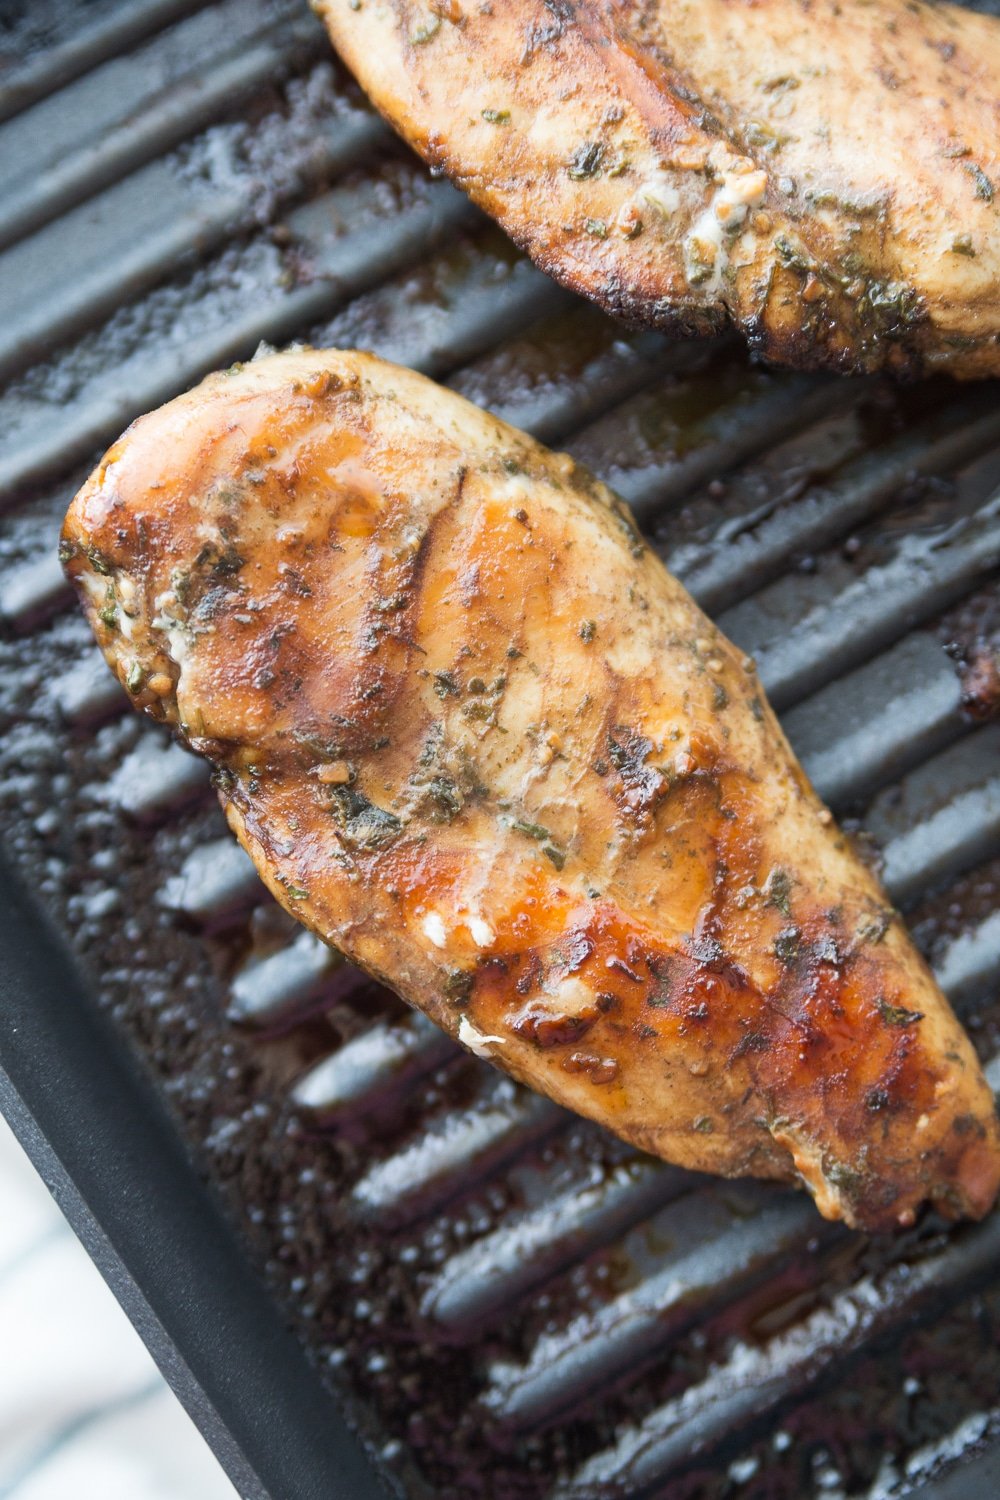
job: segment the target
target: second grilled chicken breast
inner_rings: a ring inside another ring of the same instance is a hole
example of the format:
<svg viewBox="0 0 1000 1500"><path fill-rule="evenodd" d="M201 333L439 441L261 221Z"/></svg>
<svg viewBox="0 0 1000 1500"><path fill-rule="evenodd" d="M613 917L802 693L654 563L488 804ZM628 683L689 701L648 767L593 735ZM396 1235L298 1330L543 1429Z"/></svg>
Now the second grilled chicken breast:
<svg viewBox="0 0 1000 1500"><path fill-rule="evenodd" d="M68 513L63 555L102 648L138 707L170 724L214 765L228 819L278 900L297 917L484 1057L646 1149L690 1168L804 1181L823 1213L876 1229L909 1222L925 1200L950 1213L983 1214L1000 1182L1000 1147L992 1097L970 1044L871 874L857 859L808 785L764 699L752 665L721 636L643 543L625 507L586 473L448 391L370 356L326 351L274 356L217 377L135 424L107 454Z"/></svg>
<svg viewBox="0 0 1000 1500"><path fill-rule="evenodd" d="M1000 20L948 5L896 0L512 0L490 5L457 0L313 0L336 46L380 110L432 165L445 169L548 273L617 314L661 327L710 332L732 320L766 358L795 365L981 375L1000 374Z"/></svg>

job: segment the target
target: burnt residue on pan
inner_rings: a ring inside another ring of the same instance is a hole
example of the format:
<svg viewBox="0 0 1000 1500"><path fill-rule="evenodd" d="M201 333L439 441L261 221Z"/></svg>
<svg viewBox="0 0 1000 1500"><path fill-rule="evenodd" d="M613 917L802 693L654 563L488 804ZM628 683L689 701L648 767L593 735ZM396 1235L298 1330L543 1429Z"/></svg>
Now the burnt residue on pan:
<svg viewBox="0 0 1000 1500"><path fill-rule="evenodd" d="M976 722L984 722L1000 713L1000 597L995 589L989 589L975 594L952 611L941 624L946 649L955 662L962 684L962 703L964 711Z"/></svg>

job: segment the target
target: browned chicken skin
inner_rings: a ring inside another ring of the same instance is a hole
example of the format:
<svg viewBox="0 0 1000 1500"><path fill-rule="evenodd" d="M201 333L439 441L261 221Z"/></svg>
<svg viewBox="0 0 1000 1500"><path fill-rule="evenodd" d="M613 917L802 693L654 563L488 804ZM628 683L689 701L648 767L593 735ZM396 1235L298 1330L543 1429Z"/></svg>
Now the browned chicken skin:
<svg viewBox="0 0 1000 1500"><path fill-rule="evenodd" d="M914 0L508 0L492 5L460 0L313 0L336 46L380 110L431 164L442 167L549 273L618 315L655 325L704 332L732 320L767 358L801 366L916 372L944 369L965 377L1000 373L1000 20L951 6Z"/></svg>
<svg viewBox="0 0 1000 1500"><path fill-rule="evenodd" d="M644 1148L693 1169L804 1181L824 1214L876 1229L909 1222L925 1200L952 1214L984 1214L1000 1182L1000 1154L993 1100L968 1041L872 876L859 862L808 785L764 699L752 665L723 638L642 542L625 507L578 467L426 379L366 355L328 351L273 356L210 380L137 423L115 444L70 506L62 552L103 651L136 703L213 762L227 818L286 909L481 1055Z"/></svg>

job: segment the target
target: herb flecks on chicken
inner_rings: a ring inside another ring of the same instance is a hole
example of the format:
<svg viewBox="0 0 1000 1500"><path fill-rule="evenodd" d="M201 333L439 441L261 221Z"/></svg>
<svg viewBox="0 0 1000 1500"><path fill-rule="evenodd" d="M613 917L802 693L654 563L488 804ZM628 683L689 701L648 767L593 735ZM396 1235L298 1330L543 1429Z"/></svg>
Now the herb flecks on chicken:
<svg viewBox="0 0 1000 1500"><path fill-rule="evenodd" d="M813 794L764 699L755 673L644 545L626 508L573 463L418 375L357 353L307 352L270 357L209 381L130 427L72 502L62 552L102 649L136 704L213 762L227 817L275 896L290 912L465 1043L525 1082L653 1152L693 1169L804 1181L823 1213L877 1229L908 1222L928 1199L948 1213L983 1214L997 1191L1000 1157L993 1100L969 1043L879 888Z"/></svg>
<svg viewBox="0 0 1000 1500"><path fill-rule="evenodd" d="M409 142L494 216L543 269L617 315L662 327L710 333L732 320L767 358L800 366L919 372L943 368L967 377L1000 373L1000 20L942 3L902 0L516 0L481 6L466 0L430 5L403 0L313 0L337 48L380 110Z"/></svg>

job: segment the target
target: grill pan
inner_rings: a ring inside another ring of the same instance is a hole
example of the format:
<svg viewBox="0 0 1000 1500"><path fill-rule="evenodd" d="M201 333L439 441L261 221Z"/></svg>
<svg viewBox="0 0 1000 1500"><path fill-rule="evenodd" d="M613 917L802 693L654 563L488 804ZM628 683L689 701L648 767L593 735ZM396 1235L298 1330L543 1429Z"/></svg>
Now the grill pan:
<svg viewBox="0 0 1000 1500"><path fill-rule="evenodd" d="M46 0L0 7L0 617L0 804L7 859L1 910L0 1104L242 1495L285 1499L389 1494L487 1500L789 1500L834 1495L983 1497L1000 1484L1000 1217L950 1230L934 1220L887 1244L823 1223L803 1195L757 1184L722 1184L652 1162L469 1057L286 919L226 832L201 764L131 713L70 599L54 556L60 515L100 450L133 417L265 341L356 344L417 367L585 461L628 499L667 563L740 646L751 652L805 769L881 871L1000 1087L1000 726L989 717L988 651L1000 631L1000 390L935 382L912 387L756 369L731 341L687 344L617 326L541 277L462 197L415 162L371 113L299 0Z"/></svg>

